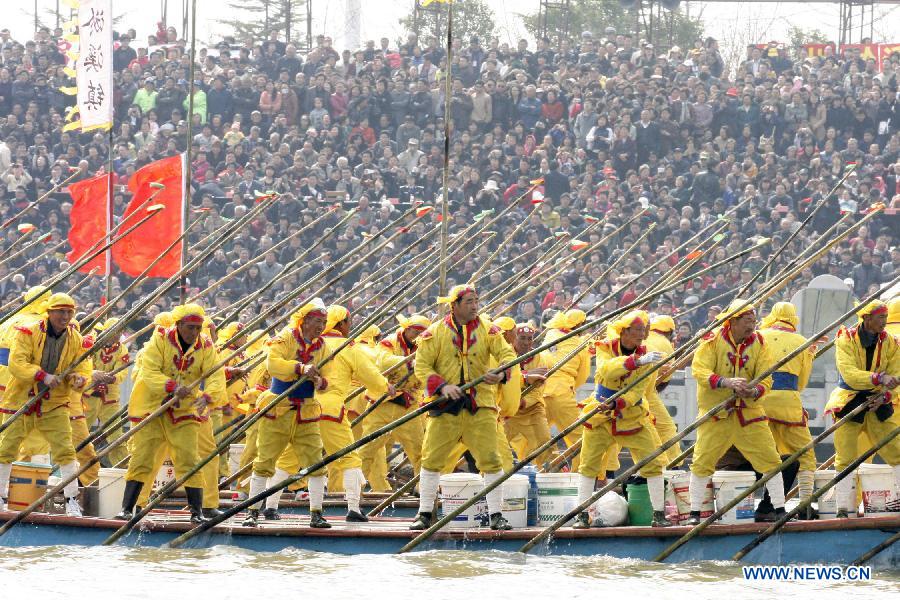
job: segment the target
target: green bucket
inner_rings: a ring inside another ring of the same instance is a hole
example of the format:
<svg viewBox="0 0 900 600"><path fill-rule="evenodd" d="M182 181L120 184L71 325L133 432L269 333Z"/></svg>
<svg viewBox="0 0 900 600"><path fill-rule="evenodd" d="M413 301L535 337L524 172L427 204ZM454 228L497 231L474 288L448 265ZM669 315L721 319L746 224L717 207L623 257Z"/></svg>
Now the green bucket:
<svg viewBox="0 0 900 600"><path fill-rule="evenodd" d="M632 484L627 486L628 513L629 517L629 524L633 526L649 526L652 521L652 507L647 484Z"/></svg>

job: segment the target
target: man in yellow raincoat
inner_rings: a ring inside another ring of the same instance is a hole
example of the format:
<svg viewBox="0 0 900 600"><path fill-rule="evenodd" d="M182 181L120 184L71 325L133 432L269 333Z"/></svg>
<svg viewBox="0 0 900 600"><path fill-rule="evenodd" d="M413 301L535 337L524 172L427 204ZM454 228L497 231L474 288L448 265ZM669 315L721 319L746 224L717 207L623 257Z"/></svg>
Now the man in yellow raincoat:
<svg viewBox="0 0 900 600"><path fill-rule="evenodd" d="M53 458L60 466L60 476L66 478L77 472L70 420L69 404L74 394L79 394L90 381L90 361L86 360L74 367L74 371L62 377L85 350L84 341L73 321L75 312L75 301L66 294L56 292L46 301L47 316L34 321L24 321L14 327L8 365L10 378L0 401L0 414L5 414L4 421L11 419L13 414L39 394L39 399L0 435L0 510L5 510L12 463L17 457L20 444L33 429L39 431L49 443ZM77 500L78 484L76 479L63 489L66 500L66 513L71 516L81 516L81 510Z"/></svg>
<svg viewBox="0 0 900 600"><path fill-rule="evenodd" d="M127 347L118 340L105 345L93 355L93 387L82 397L86 408L85 412L86 424L91 429L98 423L104 425L119 409L119 402L121 397L120 388L128 375L127 367L130 363L130 356ZM95 324L90 337L95 338L118 322L118 318L109 318L105 322ZM124 446L119 446L107 455L112 465L116 465L126 457L127 453ZM121 431L112 431L107 438L110 444L121 435ZM120 368L119 373L111 373Z"/></svg>
<svg viewBox="0 0 900 600"><path fill-rule="evenodd" d="M763 406L780 455L790 455L813 440L808 427L808 415L802 405L801 394L808 384L816 347L810 346L772 374L772 387L763 400ZM799 322L794 305L788 302L778 302L772 308L769 314L761 320L759 333L768 347L771 359L777 362L805 343L806 339L796 331ZM800 499L804 500L813 494L816 461L814 450L810 449L800 457L797 477ZM815 518L815 512L809 509L804 517Z"/></svg>
<svg viewBox="0 0 900 600"><path fill-rule="evenodd" d="M321 373L327 384L326 388L317 392L316 397L322 408L322 414L320 424L322 440L326 454L332 454L353 443L354 439L344 402L353 389L353 381L357 381L366 388L366 395L376 399L389 392L393 396L396 392L379 370L368 353L356 346L355 341L350 341L334 358L323 366ZM369 519L360 511L361 490L365 482L360 454L354 450L329 465L329 479L342 478L343 488L348 507L346 521L351 522L365 522ZM328 308L328 320L323 336L327 354L333 353L346 343L350 329L351 315L345 307L333 305Z"/></svg>
<svg viewBox="0 0 900 600"><path fill-rule="evenodd" d="M755 471L765 473L779 466L781 462L772 432L767 423L762 400L772 385L772 376L766 376L759 382L751 385L752 381L764 373L773 362L764 338L755 330L756 314L753 306L736 298L716 320L727 318L723 325L705 335L694 355L692 363L692 376L697 380L699 413L703 414L734 395L722 412L699 426L691 471L690 490L691 511L688 523L698 524L706 488L719 459L734 445L749 462ZM757 520L772 520L780 518L784 513L784 486L782 477L776 476L767 483L766 488L775 509L774 513L757 514Z"/></svg>
<svg viewBox="0 0 900 600"><path fill-rule="evenodd" d="M211 413L210 425L214 433L236 416L236 409L247 386L247 371L240 366L247 358L245 352L241 351L229 360L224 368L226 383L225 396L217 402L217 406ZM229 356L246 343L247 337L243 323L234 321L217 330L217 348L222 359ZM230 476L228 462L228 451L220 455L218 465L219 478Z"/></svg>
<svg viewBox="0 0 900 600"><path fill-rule="evenodd" d="M164 443L170 449L177 477L182 477L200 461L199 438L201 424L209 419L208 412L216 397L224 393L225 379L222 369L211 371L217 364L217 352L211 338L202 332L206 311L196 303L176 306L172 312L173 326L156 330L141 351L140 363L129 403L129 417L132 422L140 422L163 404L174 398L176 402L159 417L152 420L134 435L121 512L116 518L130 519L143 484L153 476L159 449ZM202 522L203 488L203 475L195 474L184 483L192 522ZM193 384L203 378L203 390Z"/></svg>
<svg viewBox="0 0 900 600"><path fill-rule="evenodd" d="M668 384L673 374L664 368L656 371L654 383L646 389L645 398L648 402L652 422L661 442L667 441L677 434L677 428L662 399L660 393ZM673 340L676 328L673 319L667 315L657 315L651 318L648 336L644 343L648 351L661 352L666 358L674 353ZM675 460L680 454L680 444L675 444L664 454L667 464Z"/></svg>
<svg viewBox="0 0 900 600"><path fill-rule="evenodd" d="M548 441L551 436L544 404L543 388L547 373L551 365L543 352L520 363L521 379L518 409L515 414L504 419L506 436L520 461L533 451ZM532 323L516 323L514 329L513 348L519 356L529 352L533 349L536 330ZM535 464L539 465L549 460L551 452L549 449L535 459ZM533 389L523 394L527 388L533 385Z"/></svg>
<svg viewBox="0 0 900 600"><path fill-rule="evenodd" d="M875 300L857 310L859 322L855 327L840 329L835 342L835 359L840 378L827 403L826 410L836 421L863 403L869 403L869 408L842 425L834 434L835 470L844 470L864 450L859 447L859 433L864 432L873 443L881 440L900 424L900 416L897 412L900 388L900 341L886 331L888 308L883 302ZM854 477L846 477L837 484L837 505L839 518L846 518L855 504ZM895 437L877 453L885 462L893 467L896 484L900 484L900 437Z"/></svg>
<svg viewBox="0 0 900 600"><path fill-rule="evenodd" d="M640 309L628 312L607 325L606 337L596 345L595 393L585 405L582 414L587 414L599 406L603 409L585 423L583 432L578 497L579 504L585 501L593 494L597 477L602 473L603 457L613 445L628 448L635 463L652 453L659 446L659 439L652 425L649 410L644 399L647 388L653 384L654 377L646 377L632 389L616 398L610 400L613 395L641 377L656 363L666 358L662 352L648 350L643 344L649 325L649 315ZM639 474L646 478L653 511L652 527L664 527L670 525L664 515L664 481L662 473L666 461L662 455L642 468ZM591 524L587 512L581 512L574 526L578 528L589 528Z"/></svg>
<svg viewBox="0 0 900 600"><path fill-rule="evenodd" d="M590 374L590 352L587 346L548 378L543 389L544 401L548 422L561 430L572 424L579 416L580 410L576 397L577 389L587 382ZM586 316L584 312L578 309L572 309L556 314L547 325L547 331L544 342L548 343L564 335L584 323ZM578 335L569 338L546 350L546 357L551 367L584 342L584 336ZM582 437L581 427L578 427L564 438L569 447ZM577 468L580 459L576 457L573 461L573 468Z"/></svg>
<svg viewBox="0 0 900 600"><path fill-rule="evenodd" d="M259 394L256 405L258 410L268 405L278 396L286 392L288 396L279 402L260 419L256 438L256 455L250 480L249 496L253 497L267 489L267 480L275 475L276 461L289 447L302 466L312 465L322 458L323 447L319 424L322 410L315 396L315 388L327 386L326 380L320 376L316 364L326 356L325 343L321 336L327 321L327 309L320 299L316 298L299 308L291 317L291 322L269 341L266 368L271 378L270 389ZM325 487L324 470L320 469L310 474L308 480L310 499L310 528L331 528L322 515ZM279 520L277 509L279 494L274 494L267 499L264 518ZM257 527L261 502L249 510L243 525Z"/></svg>
<svg viewBox="0 0 900 600"><path fill-rule="evenodd" d="M888 317L886 326L886 330L889 334L900 337L900 296L897 296L888 302Z"/></svg>
<svg viewBox="0 0 900 600"><path fill-rule="evenodd" d="M424 417L418 417L391 431L391 435L385 435L360 448L359 454L373 491L391 491L385 479L379 481L377 473L386 473L385 453L391 439L395 439L400 443L413 468L413 472L418 472L421 465L422 442L424 437ZM388 380L396 386L399 394L380 403L362 422L362 436L366 435L394 421L417 407L421 399L422 385L415 377L412 360L388 374ZM380 370L384 371L415 353L417 338L432 324L428 318L420 315L413 315L409 317L398 316L400 326L395 333L381 340L377 349L382 357L377 363ZM398 383L404 376L408 376L403 383ZM377 399L369 397L370 402Z"/></svg>
<svg viewBox="0 0 900 600"><path fill-rule="evenodd" d="M461 441L473 455L478 469L483 472L485 484L490 484L501 476L502 465L497 448L497 426L496 385L512 377L519 377L518 365L509 371L499 371L489 368L492 356L501 366L516 359L515 352L504 340L500 329L479 315L478 293L472 286L458 285L451 289L448 296L439 298L440 303L449 305L449 313L442 319L434 323L419 337L415 370L416 377L424 386L429 399L444 399L430 413L426 424L420 480L420 513L410 529L421 530L430 526L442 468L450 451ZM503 488L499 486L487 495L491 529L507 530L510 526L502 514ZM462 385L484 377L481 383L466 390L461 390Z"/></svg>

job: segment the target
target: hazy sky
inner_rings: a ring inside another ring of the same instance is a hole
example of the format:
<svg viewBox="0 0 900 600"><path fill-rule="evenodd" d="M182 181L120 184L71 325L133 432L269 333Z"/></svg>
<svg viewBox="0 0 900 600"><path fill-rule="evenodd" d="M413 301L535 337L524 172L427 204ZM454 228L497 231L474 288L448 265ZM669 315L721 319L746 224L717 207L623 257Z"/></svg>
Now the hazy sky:
<svg viewBox="0 0 900 600"><path fill-rule="evenodd" d="M683 2L693 16L701 13L709 33L725 43L729 40L750 41L787 40L787 30L792 25L818 29L837 38L838 4L810 4L799 2L765 3L724 3ZM413 0L357 0L362 7L361 22L362 39L376 39L384 35L394 39L403 34L398 19L411 11ZM33 31L33 18L35 4L43 20L52 26L56 18L46 13L59 4L65 9L65 5L55 0L1 0L5 10L4 25L9 27L17 39L27 39ZM155 30L155 23L160 19L162 0L114 0L114 13L127 15L120 23L119 29L135 28L142 39ZM525 33L517 14L536 12L539 0L486 0L495 12L501 41L514 42ZM313 0L313 32L331 34L338 49L344 49L345 0ZM198 0L198 38L207 41L227 30L215 21L230 11L225 6L234 0ZM900 5L875 8L879 19L875 26L875 40L895 42L900 40ZM180 30L183 0L168 0L169 22ZM597 32L602 31L603 25L598 23ZM746 40L749 35L758 39Z"/></svg>

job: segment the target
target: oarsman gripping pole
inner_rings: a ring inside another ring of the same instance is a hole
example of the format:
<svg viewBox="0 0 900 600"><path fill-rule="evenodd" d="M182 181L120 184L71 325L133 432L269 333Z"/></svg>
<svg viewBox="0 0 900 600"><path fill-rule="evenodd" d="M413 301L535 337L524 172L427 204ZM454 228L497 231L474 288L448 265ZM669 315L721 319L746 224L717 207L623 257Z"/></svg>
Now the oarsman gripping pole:
<svg viewBox="0 0 900 600"><path fill-rule="evenodd" d="M664 442L653 452L623 471L619 476L596 491L586 500L544 530L519 549L520 552L527 552L571 519L586 509L604 494L623 482L634 473L657 458L728 406L736 398L733 394L713 407L676 435ZM804 351L818 339L840 325L859 309L854 307L810 338L803 344L772 365L748 385L755 385L767 377ZM698 339L724 322L729 315L725 315L703 330ZM643 376L648 376L667 361L679 356L679 352L688 346L685 345L664 361L656 365ZM863 302L867 302L877 297L892 284L900 280L900 275L889 285L873 294ZM751 303L745 302L742 307L737 307L735 312L742 310ZM640 380L635 380L629 387L636 385ZM627 390L623 389L615 394L619 395ZM535 458L531 455L527 460Z"/></svg>

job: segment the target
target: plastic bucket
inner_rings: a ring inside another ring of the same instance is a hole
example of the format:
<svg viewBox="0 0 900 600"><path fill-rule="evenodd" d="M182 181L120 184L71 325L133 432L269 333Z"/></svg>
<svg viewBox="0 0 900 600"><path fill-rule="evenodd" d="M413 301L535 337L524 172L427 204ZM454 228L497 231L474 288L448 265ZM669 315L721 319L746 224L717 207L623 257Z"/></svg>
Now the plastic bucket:
<svg viewBox="0 0 900 600"><path fill-rule="evenodd" d="M228 457L229 473L232 474L237 473L239 469L240 458L243 453L245 448L245 444L231 444L229 448Z"/></svg>
<svg viewBox="0 0 900 600"><path fill-rule="evenodd" d="M578 485L579 475L575 473L537 473L536 478L538 497L538 526L548 526L575 508L578 504Z"/></svg>
<svg viewBox="0 0 900 600"><path fill-rule="evenodd" d="M900 511L900 499L894 478L893 469L890 465L862 463L858 471L865 516L881 516L894 514Z"/></svg>
<svg viewBox="0 0 900 600"><path fill-rule="evenodd" d="M520 470L521 475L527 477L529 485L527 504L527 526L536 526L538 523L538 497L536 477L538 472L536 467L532 465L527 465Z"/></svg>
<svg viewBox="0 0 900 600"><path fill-rule="evenodd" d="M724 506L737 496L741 495L756 482L755 474L751 471L717 471L712 475L712 480L715 491L716 504L717 508ZM754 496L750 494L742 499L737 505L722 515L721 522L725 524L733 524L753 522L755 509Z"/></svg>
<svg viewBox="0 0 900 600"><path fill-rule="evenodd" d="M665 512L669 521L675 523L688 519L690 515L690 483L691 475L689 471L674 470L670 471L666 470L663 474L666 482L665 503ZM705 518L712 514L713 510L714 492L713 484L709 480L701 509L701 517Z"/></svg>
<svg viewBox="0 0 900 600"><path fill-rule="evenodd" d="M8 495L8 510L20 511L27 507L42 496L46 491L51 470L51 465L25 462L13 462L10 473Z"/></svg>
<svg viewBox="0 0 900 600"><path fill-rule="evenodd" d="M836 493L836 486L834 486L817 500L818 511L821 518L835 518L837 510ZM832 469L825 470L818 470L814 472L814 490L817 491L836 477L836 471Z"/></svg>
<svg viewBox="0 0 900 600"><path fill-rule="evenodd" d="M98 485L99 489L97 516L101 518L111 518L120 511L126 483L125 476L128 469L106 468L100 468L99 473Z"/></svg>
<svg viewBox="0 0 900 600"><path fill-rule="evenodd" d="M527 507L529 491L529 483L527 475L513 475L502 484L503 494L503 514L509 523L514 528L523 528L527 527Z"/></svg>
<svg viewBox="0 0 900 600"><path fill-rule="evenodd" d="M469 473L454 473L440 476L440 486L441 514L443 515L451 512L470 499L483 488L483 480L480 475ZM482 525L482 520L487 521L487 506L485 501L481 500L456 517L448 524L449 528L461 529L474 528Z"/></svg>
<svg viewBox="0 0 900 600"><path fill-rule="evenodd" d="M628 516L630 525L635 526L649 526L652 521L652 507L648 490L648 486L645 482L644 484L631 484L627 486Z"/></svg>

